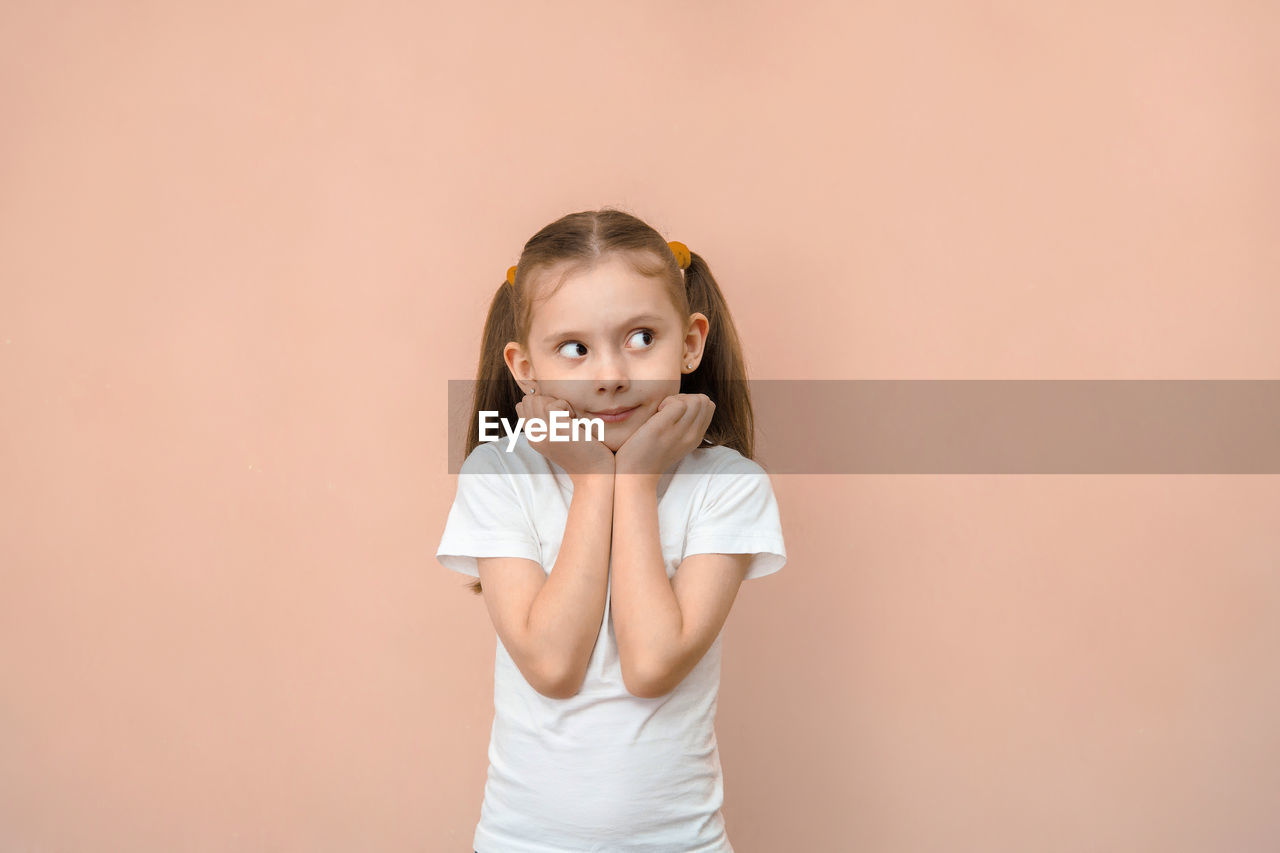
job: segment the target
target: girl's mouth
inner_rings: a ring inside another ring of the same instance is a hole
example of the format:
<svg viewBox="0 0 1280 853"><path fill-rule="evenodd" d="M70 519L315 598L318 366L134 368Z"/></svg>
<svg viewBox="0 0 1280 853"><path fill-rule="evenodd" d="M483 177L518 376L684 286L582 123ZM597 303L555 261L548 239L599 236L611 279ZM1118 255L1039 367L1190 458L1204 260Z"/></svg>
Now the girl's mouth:
<svg viewBox="0 0 1280 853"><path fill-rule="evenodd" d="M600 412L588 412L588 417L594 418L598 418L607 423L618 422L624 420L639 407L638 405L617 412L612 414L608 414Z"/></svg>

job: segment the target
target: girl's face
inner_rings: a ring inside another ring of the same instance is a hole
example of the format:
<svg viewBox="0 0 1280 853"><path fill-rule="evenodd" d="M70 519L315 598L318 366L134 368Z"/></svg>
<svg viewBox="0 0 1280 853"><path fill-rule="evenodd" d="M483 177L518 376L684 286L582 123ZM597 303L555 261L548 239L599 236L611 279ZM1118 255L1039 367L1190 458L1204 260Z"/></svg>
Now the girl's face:
<svg viewBox="0 0 1280 853"><path fill-rule="evenodd" d="M620 420L604 420L604 443L615 452L655 411L662 399L679 393L681 375L698 367L710 323L701 312L680 318L660 282L637 274L620 256L614 255L601 261L594 269L571 276L551 298L534 304L527 350L515 342L508 343L504 354L509 368L524 391L535 385L539 395L567 400L575 417L590 418L621 409L632 410Z"/></svg>

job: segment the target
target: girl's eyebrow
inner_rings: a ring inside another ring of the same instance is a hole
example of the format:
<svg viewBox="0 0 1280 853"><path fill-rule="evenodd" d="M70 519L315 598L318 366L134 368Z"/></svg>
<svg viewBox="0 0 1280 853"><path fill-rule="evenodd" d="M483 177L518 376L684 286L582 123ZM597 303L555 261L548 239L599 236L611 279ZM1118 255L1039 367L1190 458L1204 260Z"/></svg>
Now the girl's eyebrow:
<svg viewBox="0 0 1280 853"><path fill-rule="evenodd" d="M619 329L643 323L658 324L662 322L664 318L658 315L650 313L644 313L631 318L618 326ZM551 345L565 339L590 337L586 333L569 330L554 333L544 337L544 343Z"/></svg>

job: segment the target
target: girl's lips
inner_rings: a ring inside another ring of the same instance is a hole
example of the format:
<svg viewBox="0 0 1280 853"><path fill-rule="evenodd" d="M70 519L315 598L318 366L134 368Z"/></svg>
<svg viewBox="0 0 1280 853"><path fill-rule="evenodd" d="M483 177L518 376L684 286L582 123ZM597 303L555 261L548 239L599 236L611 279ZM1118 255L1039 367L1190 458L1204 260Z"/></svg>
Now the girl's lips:
<svg viewBox="0 0 1280 853"><path fill-rule="evenodd" d="M595 418L599 418L607 423L620 421L624 420L639 407L638 405L623 411L617 414L606 414L594 412L588 412L589 417Z"/></svg>

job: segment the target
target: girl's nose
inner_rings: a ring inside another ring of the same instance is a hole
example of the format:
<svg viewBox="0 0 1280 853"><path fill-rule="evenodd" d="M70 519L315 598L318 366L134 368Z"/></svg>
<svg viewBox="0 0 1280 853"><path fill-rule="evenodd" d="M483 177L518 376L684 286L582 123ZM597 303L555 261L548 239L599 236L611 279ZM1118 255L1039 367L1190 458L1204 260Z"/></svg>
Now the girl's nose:
<svg viewBox="0 0 1280 853"><path fill-rule="evenodd" d="M599 390L611 390L616 391L625 390L629 385L625 361L618 353L608 353L601 356L597 361L595 375L596 383Z"/></svg>
<svg viewBox="0 0 1280 853"><path fill-rule="evenodd" d="M596 383L597 386L596 391L602 393L625 393L629 388L630 382L625 379L599 379Z"/></svg>

